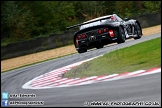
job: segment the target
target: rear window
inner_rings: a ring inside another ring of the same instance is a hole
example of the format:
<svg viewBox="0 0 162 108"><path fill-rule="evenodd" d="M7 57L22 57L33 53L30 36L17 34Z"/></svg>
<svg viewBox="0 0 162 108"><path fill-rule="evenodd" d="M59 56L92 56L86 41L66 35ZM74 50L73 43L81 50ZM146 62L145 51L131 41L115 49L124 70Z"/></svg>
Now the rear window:
<svg viewBox="0 0 162 108"><path fill-rule="evenodd" d="M105 19L103 20L90 23L80 26L80 30L86 28L94 26L99 25L110 22L111 22L113 21L109 18L110 19Z"/></svg>

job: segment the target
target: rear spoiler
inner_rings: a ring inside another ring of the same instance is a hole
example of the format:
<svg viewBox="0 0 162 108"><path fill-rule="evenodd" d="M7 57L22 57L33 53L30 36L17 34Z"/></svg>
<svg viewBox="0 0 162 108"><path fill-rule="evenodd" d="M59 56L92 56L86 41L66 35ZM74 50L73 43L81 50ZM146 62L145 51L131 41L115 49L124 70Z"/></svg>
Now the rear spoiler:
<svg viewBox="0 0 162 108"><path fill-rule="evenodd" d="M111 16L108 16L106 17L92 21L91 21L84 23L79 24L72 26L67 27L66 29L69 30L69 29L77 27L83 25L88 24L93 22L100 21L106 19L111 18Z"/></svg>

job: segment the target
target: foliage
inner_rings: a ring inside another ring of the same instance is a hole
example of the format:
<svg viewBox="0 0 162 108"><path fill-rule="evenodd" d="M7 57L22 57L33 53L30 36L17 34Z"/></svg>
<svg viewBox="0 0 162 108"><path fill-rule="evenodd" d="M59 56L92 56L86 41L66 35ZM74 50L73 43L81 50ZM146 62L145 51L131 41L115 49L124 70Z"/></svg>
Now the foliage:
<svg viewBox="0 0 162 108"><path fill-rule="evenodd" d="M153 13L159 11L161 11L161 1L142 1L143 7L144 5L144 10L142 10L146 13Z"/></svg>
<svg viewBox="0 0 162 108"><path fill-rule="evenodd" d="M113 10L114 10L114 6L115 2L113 1L74 1L73 4L74 5L76 14L75 14L79 21L80 20L88 20L98 17L103 16L108 14L112 14Z"/></svg>
<svg viewBox="0 0 162 108"><path fill-rule="evenodd" d="M2 14L1 12L1 39L6 38L12 38L13 40L22 39L28 39L30 35L31 29L32 31L31 26L32 28L31 22L33 21L33 17L30 16L30 10L26 11L25 8L21 8L19 7L19 3L17 3L14 1L7 1L9 2L5 2L3 6L2 4L1 10Z"/></svg>
<svg viewBox="0 0 162 108"><path fill-rule="evenodd" d="M115 4L115 7L118 7L116 8L115 9L116 14L117 14L122 17L130 17L134 15L137 11L138 10L138 6L136 1L124 1L120 2L116 2Z"/></svg>
<svg viewBox="0 0 162 108"><path fill-rule="evenodd" d="M15 42L22 41L37 37L46 35L47 36L51 34L58 33L62 33L65 31L67 26L70 26L88 20L98 17L106 15L115 13L118 14L122 17L130 17L143 14L146 13L152 13L154 12L161 11L161 1L108 1L1 1L1 41L2 43L7 42L12 43L10 42ZM140 6L140 4L142 6L142 10Z"/></svg>
<svg viewBox="0 0 162 108"><path fill-rule="evenodd" d="M63 1L32 1L34 2L26 1L7 1L0 4L2 5L1 12L2 12L1 17L2 17L1 22L1 39L12 38L13 41L27 40L27 39L35 37L33 36L38 36L51 33L58 33L61 31L65 31L66 26L70 25L72 21L70 21L68 20L72 17L74 17L74 11L72 3L70 3L66 1L62 2Z"/></svg>

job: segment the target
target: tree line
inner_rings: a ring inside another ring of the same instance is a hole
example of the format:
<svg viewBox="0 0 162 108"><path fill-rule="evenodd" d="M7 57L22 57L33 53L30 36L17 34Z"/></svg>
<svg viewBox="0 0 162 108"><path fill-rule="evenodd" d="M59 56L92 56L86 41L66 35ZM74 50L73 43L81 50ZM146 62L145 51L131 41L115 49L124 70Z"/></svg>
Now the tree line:
<svg viewBox="0 0 162 108"><path fill-rule="evenodd" d="M69 26L80 23L87 20L106 15L115 13L122 17L132 17L148 13L152 13L156 12L161 11L161 1L121 1L123 2L117 1L1 1L1 46L9 43L27 40L38 37L43 36L47 36L50 34L57 34L62 33L66 31L66 27Z"/></svg>

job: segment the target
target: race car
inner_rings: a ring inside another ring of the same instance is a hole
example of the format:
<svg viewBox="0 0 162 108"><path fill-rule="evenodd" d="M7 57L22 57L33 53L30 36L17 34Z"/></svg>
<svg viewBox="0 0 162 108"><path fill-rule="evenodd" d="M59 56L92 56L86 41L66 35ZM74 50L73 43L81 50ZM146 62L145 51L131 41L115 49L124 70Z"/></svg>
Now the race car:
<svg viewBox="0 0 162 108"><path fill-rule="evenodd" d="M73 26L67 27L67 31L68 30L72 28L79 27L79 31L78 29L74 34L73 40L75 47L78 52L79 53L83 53L90 49L95 48L100 49L98 48L103 48L104 46L105 45L117 42L118 44L123 43L127 40L126 39L132 38L136 39L140 39L142 35L142 29L140 24L138 20L126 18L123 19L117 15L115 14L111 14L113 15L108 15L93 19Z"/></svg>

